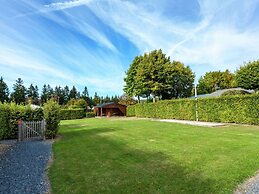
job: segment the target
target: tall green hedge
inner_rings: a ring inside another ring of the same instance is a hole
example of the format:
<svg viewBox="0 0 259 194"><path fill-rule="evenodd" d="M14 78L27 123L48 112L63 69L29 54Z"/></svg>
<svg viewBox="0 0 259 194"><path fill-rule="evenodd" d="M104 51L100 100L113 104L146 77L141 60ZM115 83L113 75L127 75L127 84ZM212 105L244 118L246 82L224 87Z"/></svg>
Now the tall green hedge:
<svg viewBox="0 0 259 194"><path fill-rule="evenodd" d="M7 103L1 104L0 102L0 139L12 139L17 138L18 126L18 120L29 121L36 121L43 120L43 110L40 108L36 109L32 109L31 110L30 105L22 106L24 105L18 105L14 103Z"/></svg>
<svg viewBox="0 0 259 194"><path fill-rule="evenodd" d="M197 100L199 120L201 121L222 122L234 123L259 124L259 94L252 94L254 95L236 96L229 96L213 98L202 98ZM178 100L172 100L160 101L155 103L137 104L132 106L128 106L127 111L127 116L147 117L154 118L178 119L189 120L195 120L196 117L195 112L196 108L196 103L195 99L180 99Z"/></svg>
<svg viewBox="0 0 259 194"><path fill-rule="evenodd" d="M61 109L61 120L66 120L77 119L81 119L87 116L86 115L86 114L84 109L82 108L76 108L74 109Z"/></svg>

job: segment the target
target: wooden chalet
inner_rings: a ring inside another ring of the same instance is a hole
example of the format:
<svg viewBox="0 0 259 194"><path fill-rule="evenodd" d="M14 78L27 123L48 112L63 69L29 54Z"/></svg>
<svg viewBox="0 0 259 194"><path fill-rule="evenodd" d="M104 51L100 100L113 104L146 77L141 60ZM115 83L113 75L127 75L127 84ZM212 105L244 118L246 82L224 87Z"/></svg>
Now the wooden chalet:
<svg viewBox="0 0 259 194"><path fill-rule="evenodd" d="M100 104L100 105L94 107L94 110L96 114L96 116L102 117L103 116L109 117L114 116L126 116L126 107L128 106L124 105L123 105L111 102L111 103Z"/></svg>

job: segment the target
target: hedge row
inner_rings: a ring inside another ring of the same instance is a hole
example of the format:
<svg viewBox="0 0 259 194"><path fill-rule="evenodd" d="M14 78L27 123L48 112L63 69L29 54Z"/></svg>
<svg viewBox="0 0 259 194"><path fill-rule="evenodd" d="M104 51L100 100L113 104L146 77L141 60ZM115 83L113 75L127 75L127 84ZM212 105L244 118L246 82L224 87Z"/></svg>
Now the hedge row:
<svg viewBox="0 0 259 194"><path fill-rule="evenodd" d="M255 124L259 124L259 94L252 94L254 95L234 96L229 96L214 98L202 98L197 100L193 99L187 99L169 100L161 101L154 103L138 104L131 106L127 107L127 116L147 117L152 118L177 119L190 120L195 120L196 116L195 112L196 110L196 104L197 102L199 120L202 121L219 122L238 123Z"/></svg>
<svg viewBox="0 0 259 194"><path fill-rule="evenodd" d="M21 105L17 105L13 103L7 104L8 103L2 104L0 102L0 139L10 139L17 138L18 126L18 120L29 121L34 121L43 120L43 111L41 108L32 110L29 105L25 106Z"/></svg>
<svg viewBox="0 0 259 194"><path fill-rule="evenodd" d="M75 109L61 109L61 120L68 120L77 119L81 119L87 116L86 115L86 114L84 109L82 108L77 108Z"/></svg>

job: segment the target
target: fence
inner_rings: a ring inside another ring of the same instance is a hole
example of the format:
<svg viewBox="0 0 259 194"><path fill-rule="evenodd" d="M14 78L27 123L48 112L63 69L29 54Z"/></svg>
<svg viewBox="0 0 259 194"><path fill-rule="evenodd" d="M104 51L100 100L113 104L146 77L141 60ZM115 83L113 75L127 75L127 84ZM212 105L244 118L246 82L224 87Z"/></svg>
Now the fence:
<svg viewBox="0 0 259 194"><path fill-rule="evenodd" d="M41 139L45 140L45 132L46 124L45 120L41 120L43 121L26 121L28 122L23 121L19 121L18 128L18 140L21 141L31 139Z"/></svg>

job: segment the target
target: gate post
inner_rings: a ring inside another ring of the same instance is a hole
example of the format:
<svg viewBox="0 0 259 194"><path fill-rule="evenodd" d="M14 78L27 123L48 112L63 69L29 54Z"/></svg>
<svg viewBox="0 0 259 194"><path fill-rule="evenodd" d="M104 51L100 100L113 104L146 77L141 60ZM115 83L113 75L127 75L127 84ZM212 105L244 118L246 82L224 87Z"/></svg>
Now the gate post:
<svg viewBox="0 0 259 194"><path fill-rule="evenodd" d="M46 140L45 134L46 128L46 123L45 119L44 119L41 124L42 132L43 136L43 140Z"/></svg>
<svg viewBox="0 0 259 194"><path fill-rule="evenodd" d="M22 141L23 137L22 136L23 132L22 134L22 120L19 120L18 123L18 141Z"/></svg>

